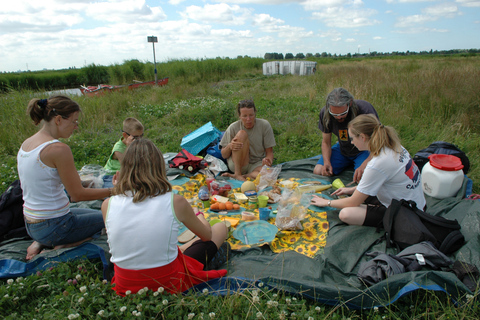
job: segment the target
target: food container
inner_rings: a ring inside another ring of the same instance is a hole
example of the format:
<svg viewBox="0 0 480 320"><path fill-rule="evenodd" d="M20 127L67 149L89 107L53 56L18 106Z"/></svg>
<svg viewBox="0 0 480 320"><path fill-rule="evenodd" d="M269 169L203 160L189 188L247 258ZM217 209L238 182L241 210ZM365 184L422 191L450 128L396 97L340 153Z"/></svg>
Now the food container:
<svg viewBox="0 0 480 320"><path fill-rule="evenodd" d="M250 198L251 197L255 197L257 196L257 192L255 191L247 191L244 193L246 197Z"/></svg>
<svg viewBox="0 0 480 320"><path fill-rule="evenodd" d="M202 201L203 205L204 210L205 209L208 209L210 206L210 200L204 200L206 201Z"/></svg>
<svg viewBox="0 0 480 320"><path fill-rule="evenodd" d="M245 194L241 193L234 193L234 196L237 202L240 203L246 203L248 201L248 197Z"/></svg>
<svg viewBox="0 0 480 320"><path fill-rule="evenodd" d="M218 195L214 195L210 198L213 200L217 202L224 203L226 203L229 199L229 198L222 196Z"/></svg>
<svg viewBox="0 0 480 320"><path fill-rule="evenodd" d="M421 175L422 184L422 188L425 194L432 197L440 199L451 197L457 194L463 184L464 176L462 169L463 169L463 165L461 161L458 157L452 155L438 154L433 154L429 156L429 162L424 165Z"/></svg>
<svg viewBox="0 0 480 320"><path fill-rule="evenodd" d="M243 211L242 214L242 220L246 221L255 220L255 218L256 218L254 213L246 211Z"/></svg>
<svg viewBox="0 0 480 320"><path fill-rule="evenodd" d="M280 185L284 188L292 189L294 185L294 182L289 180L285 180L280 182Z"/></svg>
<svg viewBox="0 0 480 320"><path fill-rule="evenodd" d="M258 205L258 198L255 196L250 196L252 197L248 197L248 208L249 210L253 210L257 209Z"/></svg>

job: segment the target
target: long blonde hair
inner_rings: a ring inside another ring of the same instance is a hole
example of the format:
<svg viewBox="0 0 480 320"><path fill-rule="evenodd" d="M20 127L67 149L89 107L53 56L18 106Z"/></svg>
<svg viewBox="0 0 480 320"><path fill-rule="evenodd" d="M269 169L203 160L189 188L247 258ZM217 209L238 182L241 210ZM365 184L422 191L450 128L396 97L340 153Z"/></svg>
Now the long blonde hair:
<svg viewBox="0 0 480 320"><path fill-rule="evenodd" d="M348 127L351 133L356 136L363 134L368 137L368 145L370 153L374 156L378 156L383 148L386 147L391 149L398 153L402 151L401 142L394 128L389 126L385 126L381 124L377 117L371 114L362 114L364 115L359 115L354 119L349 122Z"/></svg>
<svg viewBox="0 0 480 320"><path fill-rule="evenodd" d="M148 197L154 197L172 191L172 187L166 176L165 162L162 154L152 141L146 139L136 139L129 145L121 162L121 167L117 183L113 189L111 194L123 194L127 195L127 191L133 193L133 203L144 201Z"/></svg>

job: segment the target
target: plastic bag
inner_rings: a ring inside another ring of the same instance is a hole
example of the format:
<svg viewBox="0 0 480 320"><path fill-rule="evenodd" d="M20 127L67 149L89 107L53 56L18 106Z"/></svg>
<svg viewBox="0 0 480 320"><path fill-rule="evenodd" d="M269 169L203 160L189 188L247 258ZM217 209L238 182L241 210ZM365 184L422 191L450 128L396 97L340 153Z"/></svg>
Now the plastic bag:
<svg viewBox="0 0 480 320"><path fill-rule="evenodd" d="M292 231L299 230L303 230L303 227L300 222L305 218L307 213L307 209L310 204L311 194L297 194L294 190L290 189L285 189L282 193L282 198L279 203L277 208L277 212L276 225L280 230L288 230Z"/></svg>
<svg viewBox="0 0 480 320"><path fill-rule="evenodd" d="M102 166L95 164L90 164L82 167L78 172L81 180L84 187L93 188L102 188L104 183L103 178L107 171Z"/></svg>
<svg viewBox="0 0 480 320"><path fill-rule="evenodd" d="M222 160L215 157L213 155L207 154L204 159L208 164L208 168L215 176L221 172L229 171L227 166Z"/></svg>
<svg viewBox="0 0 480 320"><path fill-rule="evenodd" d="M257 186L257 190L260 191L268 187L272 187L276 184L277 180L282 168L282 167L281 163L279 165L271 167L264 165L254 181Z"/></svg>

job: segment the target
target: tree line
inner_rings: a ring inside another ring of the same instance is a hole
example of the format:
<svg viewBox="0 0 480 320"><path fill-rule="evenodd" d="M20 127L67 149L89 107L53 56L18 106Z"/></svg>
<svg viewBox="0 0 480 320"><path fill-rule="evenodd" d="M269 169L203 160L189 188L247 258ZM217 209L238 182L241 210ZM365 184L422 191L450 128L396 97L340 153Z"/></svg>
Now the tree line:
<svg viewBox="0 0 480 320"><path fill-rule="evenodd" d="M295 59L318 58L334 58L345 57L349 58L354 57L370 57L393 56L423 55L442 55L461 54L474 55L480 53L480 49L464 49L442 50L431 50L429 51L419 51L421 52L409 51L403 52L395 51L390 53L386 53L374 51L367 53L348 53L344 55L340 54L333 54L325 52L319 53L305 53L307 54L299 53L293 56L293 53L285 53L287 54L272 52L274 53L265 53L264 59L269 60L282 60Z"/></svg>

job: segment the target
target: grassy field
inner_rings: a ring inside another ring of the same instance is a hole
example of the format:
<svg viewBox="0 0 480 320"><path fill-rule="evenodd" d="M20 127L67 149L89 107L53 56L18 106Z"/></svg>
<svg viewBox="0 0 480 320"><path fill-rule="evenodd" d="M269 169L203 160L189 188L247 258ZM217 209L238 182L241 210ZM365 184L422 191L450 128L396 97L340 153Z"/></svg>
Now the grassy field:
<svg viewBox="0 0 480 320"><path fill-rule="evenodd" d="M260 58L240 63L235 60L174 61L159 67L159 76L170 76L169 85L157 88L144 88L92 98L76 97L83 110L78 131L65 142L71 146L78 169L87 164L104 164L113 145L120 138L122 121L129 116L137 117L144 124L146 137L154 141L163 152L179 152L182 137L209 121L222 131L236 119L235 105L240 99L253 98L258 109L258 117L268 119L273 127L277 145L274 150L277 163L314 156L320 153L321 134L317 127L318 115L328 93L335 87L344 86L357 98L371 102L378 111L382 123L396 127L404 145L412 154L438 140L454 143L468 155L472 167L468 175L474 182L474 192L480 193L480 90L480 56L446 57L380 59L318 60L317 73L311 76L262 76ZM74 318L77 313L83 318L105 317L114 318L136 317L132 311L142 312L142 317L198 319L225 318L225 314L232 314L231 318L345 319L349 318L394 319L425 319L450 318L477 319L480 311L474 299L466 306L455 308L447 296L428 292L415 294L381 310L352 311L342 307L328 307L261 288L223 298L206 296L176 297L163 294L141 297L116 298L100 278L99 264L85 262L81 266L81 280L76 286L67 281L76 277L78 264L65 264L45 273L10 283L3 279L0 289L0 313L6 314L17 313L9 318L41 319ZM14 91L0 97L0 189L1 193L16 177L16 154L23 140L38 130L25 113L28 101L34 96L45 97L42 93L30 91Z"/></svg>

